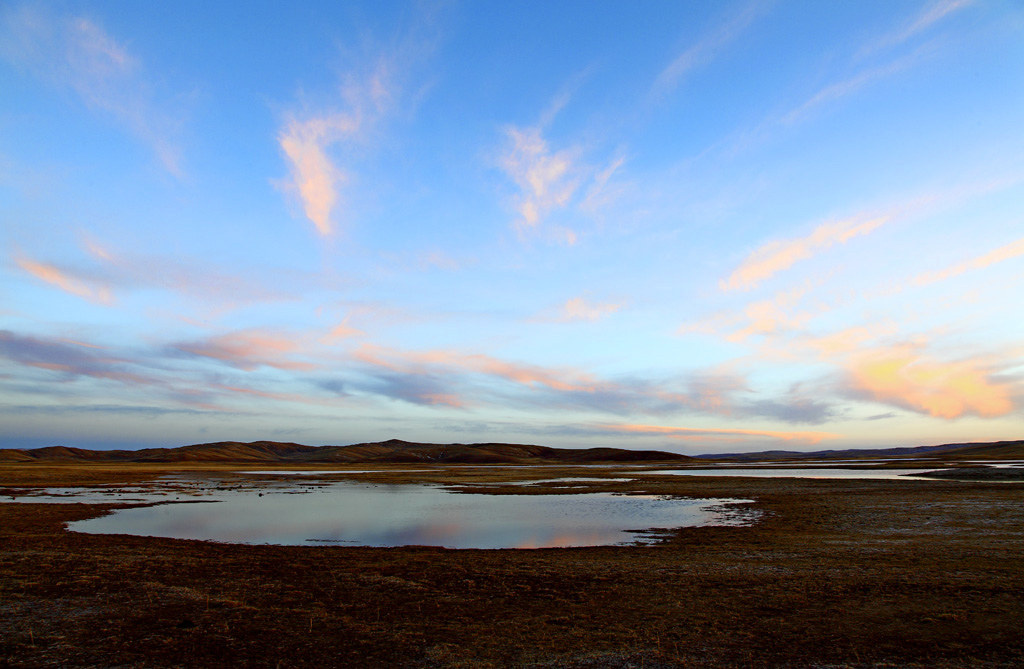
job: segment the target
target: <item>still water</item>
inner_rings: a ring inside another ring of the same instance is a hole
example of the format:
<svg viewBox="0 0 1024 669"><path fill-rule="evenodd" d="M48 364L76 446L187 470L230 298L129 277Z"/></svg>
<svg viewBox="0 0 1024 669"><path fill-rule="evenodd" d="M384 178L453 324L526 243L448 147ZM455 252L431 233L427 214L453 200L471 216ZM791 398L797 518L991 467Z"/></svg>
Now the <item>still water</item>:
<svg viewBox="0 0 1024 669"><path fill-rule="evenodd" d="M675 499L652 496L607 494L515 495L459 494L429 485L378 485L338 481L312 489L278 487L232 491L214 491L194 501L118 510L107 516L70 523L67 528L77 532L138 535L252 544L380 546L424 545L454 548L528 548L589 546L657 542L658 535L648 530L709 525L743 525L756 520L756 512L730 506L743 500L721 499Z"/></svg>
<svg viewBox="0 0 1024 669"><path fill-rule="evenodd" d="M646 474L703 476L778 478L864 479L896 480L911 478L929 471L935 471L934 467L927 469L890 469L820 468L803 467L797 468L768 467L764 468L743 468L728 467L724 468L654 470L642 472Z"/></svg>

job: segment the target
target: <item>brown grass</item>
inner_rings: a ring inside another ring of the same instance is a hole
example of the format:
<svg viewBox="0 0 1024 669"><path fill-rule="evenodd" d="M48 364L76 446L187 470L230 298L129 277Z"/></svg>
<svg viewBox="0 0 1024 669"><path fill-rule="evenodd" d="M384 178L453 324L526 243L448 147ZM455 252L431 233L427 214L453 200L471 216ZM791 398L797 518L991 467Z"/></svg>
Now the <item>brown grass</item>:
<svg viewBox="0 0 1024 669"><path fill-rule="evenodd" d="M1024 667L1024 486L944 481L870 481L649 477L600 487L702 497L754 498L765 517L754 527L683 529L660 546L488 551L414 547L393 549L251 546L66 532L62 523L102 514L116 505L0 504L0 666L239 667L364 666L467 667ZM165 466L10 466L0 467L0 487L141 482L169 471ZM441 470L418 474L381 474L387 480L496 481L525 474L498 470ZM571 472L545 469L545 479Z"/></svg>

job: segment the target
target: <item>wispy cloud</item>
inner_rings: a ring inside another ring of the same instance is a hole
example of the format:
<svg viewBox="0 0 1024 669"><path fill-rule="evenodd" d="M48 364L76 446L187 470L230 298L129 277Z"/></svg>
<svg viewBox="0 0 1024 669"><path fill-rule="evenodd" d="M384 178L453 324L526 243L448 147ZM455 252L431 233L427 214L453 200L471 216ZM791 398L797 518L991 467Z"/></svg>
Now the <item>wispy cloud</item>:
<svg viewBox="0 0 1024 669"><path fill-rule="evenodd" d="M824 294L818 289L832 282L833 273L829 272L810 281L805 281L768 297L685 323L678 329L677 334L696 333L721 337L731 342L742 342L753 336L798 336L821 316L853 303L891 297L907 290L955 278L963 274L984 269L1024 255L1024 237L1005 244L983 254L940 269L902 278L888 278L860 291L843 290ZM932 215L1021 182L1018 175L978 182L907 198L880 212L862 214L840 222L821 225L810 235L798 239L769 242L753 252L730 276L719 282L724 291L757 288L761 282L803 260L854 237L867 234L894 221L918 218L917 225L929 222ZM859 271L858 277L875 276L871 271Z"/></svg>
<svg viewBox="0 0 1024 669"><path fill-rule="evenodd" d="M355 327L350 324L351 316L347 316L340 322L335 325L326 335L322 336L320 340L322 344L331 345L335 344L340 341L358 337L365 336L365 332Z"/></svg>
<svg viewBox="0 0 1024 669"><path fill-rule="evenodd" d="M239 385L234 385L222 383L212 383L207 386L205 395L210 395L219 400L223 398L242 397L247 401L253 398L279 403L285 403L318 406L338 407L337 392L334 397L328 398L317 397L306 394L270 391L260 388L252 388ZM221 411L229 410L226 407L214 404L205 404L209 407Z"/></svg>
<svg viewBox="0 0 1024 669"><path fill-rule="evenodd" d="M970 271L983 269L1002 262L1024 255L1024 237L985 254L954 265L938 271L925 273L919 275L913 279L913 285L923 286L952 278Z"/></svg>
<svg viewBox="0 0 1024 669"><path fill-rule="evenodd" d="M913 337L899 336L899 328L894 324L876 323L868 325L858 325L824 335L801 335L776 343L775 353L781 353L789 359L817 360L834 366L837 371L832 391L844 396L874 402L939 418L952 419L970 415L986 418L1002 417L1019 407L1024 389L1014 371L1019 365L1019 359L1012 356L1002 356L970 354L953 357L933 353L934 337L922 334Z"/></svg>
<svg viewBox="0 0 1024 669"><path fill-rule="evenodd" d="M140 255L111 249L88 237L81 243L87 260L79 263L46 262L32 258L18 250L11 259L17 267L38 279L85 300L107 305L114 304L116 297L122 293L150 289L158 289L180 294L222 310L259 302L274 302L292 299L289 294L280 289L266 286L260 278L228 274L198 261L180 257L174 258L150 254Z"/></svg>
<svg viewBox="0 0 1024 669"><path fill-rule="evenodd" d="M110 116L140 139L151 146L166 169L177 176L181 175L180 149L174 140L182 115L173 101L158 98L141 60L94 21L80 16L57 16L34 6L10 6L0 14L0 55L57 86L72 89L87 106Z"/></svg>
<svg viewBox="0 0 1024 669"><path fill-rule="evenodd" d="M361 390L371 392L376 395L422 406L459 409L467 407L472 403L465 398L458 385L448 378L439 378L432 373L411 374L399 372L386 371L374 374L368 385L363 383Z"/></svg>
<svg viewBox="0 0 1024 669"><path fill-rule="evenodd" d="M877 81L907 69L918 63L928 50L924 49L907 56L877 67L863 70L845 79L828 85L819 90L802 103L798 105L778 119L778 123L785 125L792 125L804 120L820 107L847 97Z"/></svg>
<svg viewBox="0 0 1024 669"><path fill-rule="evenodd" d="M92 388L85 396L75 382L86 378L114 382L125 400L143 402L157 401L206 410L236 412L229 401L240 398L253 398L270 401L336 407L339 394L336 390L327 398L314 394L280 391L275 388L276 381L260 373L259 367L270 367L292 371L310 369L314 367L294 358L302 353L291 340L260 332L240 332L196 342L150 348L108 348L82 341L22 335L11 331L0 330L0 358L32 370L45 370L42 376L16 372L13 378L20 379L24 392L66 397L70 405L77 400L91 401ZM203 358L216 359L241 372L213 373L199 365L187 364Z"/></svg>
<svg viewBox="0 0 1024 669"><path fill-rule="evenodd" d="M345 174L334 163L327 153L328 147L343 140L353 138L362 124L357 114L340 113L328 116L307 119L302 121L291 119L278 136L278 141L288 160L291 173L290 187L297 193L303 204L305 215L314 224L321 235L329 235L333 230L332 215L338 200L340 185L345 181Z"/></svg>
<svg viewBox="0 0 1024 669"><path fill-rule="evenodd" d="M737 415L768 418L792 424L803 424L808 425L823 424L842 415L843 411L839 409L836 401L831 398L821 400L821 393L814 399L799 396L796 392L792 392L779 399L761 399L744 402L738 409Z"/></svg>
<svg viewBox="0 0 1024 669"><path fill-rule="evenodd" d="M884 215L871 218L861 217L845 220L825 223L817 227L810 235L796 239L769 242L751 253L743 263L726 279L720 282L721 289L725 291L738 290L748 290L755 287L761 282L801 261L812 257L816 254L838 244L843 244L856 237L866 235L870 233L891 220L891 216Z"/></svg>
<svg viewBox="0 0 1024 669"><path fill-rule="evenodd" d="M512 225L521 237L538 230L545 221L560 212L581 212L588 216L596 215L622 192L612 181L626 161L621 148L595 161L584 155L595 151L592 146L585 152L584 144L567 141L556 143L548 139L549 127L558 113L571 102L572 93L585 76L581 75L573 79L544 111L539 122L531 126L508 125L503 130L506 141L495 162L515 184L517 191L511 199L517 215ZM547 226L549 235L571 247L578 241L578 231L563 224Z"/></svg>
<svg viewBox="0 0 1024 669"><path fill-rule="evenodd" d="M510 146L501 161L502 167L519 188L520 192L516 202L516 207L519 217L515 227L521 231L536 227L547 214L554 210L566 207L570 202L579 185L581 175L577 166L578 150L570 149L552 152L542 135L540 127L526 128L510 127L506 131Z"/></svg>
<svg viewBox="0 0 1024 669"><path fill-rule="evenodd" d="M230 274L197 259L150 254L140 254L100 247L94 242L87 242L89 251L111 277L111 282L126 289L157 288L177 293L205 302L220 302L222 307L230 307L239 304L286 301L293 297L279 285L286 283L281 275L277 277L278 287L271 287L259 276Z"/></svg>
<svg viewBox="0 0 1024 669"><path fill-rule="evenodd" d="M749 389L745 379L734 374L706 373L662 380L628 379L605 379L581 370L567 367L556 368L512 362L486 355L453 351L403 351L367 344L353 351L353 358L367 365L366 375L374 382L361 386L367 391L421 404L429 404L519 407L534 410L582 410L609 415L713 415L737 418L765 417L789 423L820 423L836 414L828 401L803 397L795 390L780 398L764 398ZM446 397L444 402L424 401L429 396Z"/></svg>
<svg viewBox="0 0 1024 669"><path fill-rule="evenodd" d="M420 266L439 269L447 271L457 271L474 262L472 259L461 259L457 258L438 250L432 250L420 254Z"/></svg>
<svg viewBox="0 0 1024 669"><path fill-rule="evenodd" d="M938 361L925 354L918 345L903 344L890 347L876 348L858 352L849 358L846 369L850 391L879 402L940 418L951 419L969 415L991 418L1005 415L1014 410L1014 387L1008 382L995 380L995 367L990 360L968 359L949 362Z"/></svg>
<svg viewBox="0 0 1024 669"><path fill-rule="evenodd" d="M289 167L290 177L280 184L285 191L296 197L306 217L323 237L336 232L340 217L345 211L345 197L358 177L359 159L372 151L386 122L400 114L408 114L415 106L414 95L406 93L411 75L432 49L430 38L413 30L409 35L395 39L390 47L362 59L342 76L333 104L294 110L286 114L282 128L278 132L277 141ZM422 28L430 23L430 19L421 17Z"/></svg>
<svg viewBox="0 0 1024 669"><path fill-rule="evenodd" d="M879 340L895 336L899 330L893 325L875 323L870 325L856 325L823 335L806 335L799 337L793 342L796 349L802 352L807 352L824 360L843 360L848 356L862 350L866 350Z"/></svg>
<svg viewBox="0 0 1024 669"><path fill-rule="evenodd" d="M712 60L722 49L735 40L760 16L766 12L771 3L765 1L758 0L749 3L733 16L730 17L697 42L686 49L672 60L656 78L652 87L652 94L659 96L664 95L676 88L690 71Z"/></svg>
<svg viewBox="0 0 1024 669"><path fill-rule="evenodd" d="M555 390L589 392L597 389L599 382L590 375L572 369L552 369L538 366L513 363L482 354L440 350L419 352L400 351L366 343L355 351L354 356L362 362L387 368L397 372L417 374L425 374L432 370L449 370L485 374L528 386L544 386Z"/></svg>
<svg viewBox="0 0 1024 669"><path fill-rule="evenodd" d="M616 303L589 303L582 297L573 297L560 307L560 319L564 321L596 321L618 311L622 308L622 304Z"/></svg>
<svg viewBox="0 0 1024 669"><path fill-rule="evenodd" d="M22 255L17 255L14 262L22 269L37 278L66 292L89 301L108 305L113 303L113 295L109 285L100 280L75 274L67 270L51 264L39 262Z"/></svg>
<svg viewBox="0 0 1024 669"><path fill-rule="evenodd" d="M783 431L725 428L695 428L637 424L595 424L594 427L602 431L643 435L662 436L678 439L695 440L704 440L708 438L730 438L734 439L769 438L789 442L816 444L825 439L837 438L843 435L829 432L805 431Z"/></svg>
<svg viewBox="0 0 1024 669"><path fill-rule="evenodd" d="M160 383L159 379L138 369L130 359L110 353L102 348L52 339L20 335L8 330L0 330L0 356L21 365L47 370L71 377L82 376L115 381L132 385L156 386Z"/></svg>
<svg viewBox="0 0 1024 669"><path fill-rule="evenodd" d="M974 4L976 0L939 0L925 6L912 20L866 45L860 52L861 57L882 49L892 47L903 43L926 30L947 16L964 9Z"/></svg>
<svg viewBox="0 0 1024 669"><path fill-rule="evenodd" d="M286 370L309 370L315 368L313 364L293 359L292 355L300 350L299 342L276 333L258 330L246 330L216 336L201 340L173 344L172 348L184 354L215 359L234 367L245 370L252 370L262 365Z"/></svg>
<svg viewBox="0 0 1024 669"><path fill-rule="evenodd" d="M878 66L862 69L851 76L823 88L780 118L780 123L790 125L803 120L821 105L839 100L853 94L875 82L917 65L920 61L936 51L938 45L923 43L912 51ZM854 55L854 61L883 49L902 45L913 37L924 32L942 19L973 4L976 0L939 0L925 7L912 21L867 44Z"/></svg>
<svg viewBox="0 0 1024 669"><path fill-rule="evenodd" d="M609 182L614 174L620 170L626 161L625 156L619 155L614 158L602 169L596 173L580 205L580 209L589 212L597 213L612 202L621 194L622 187L609 187Z"/></svg>
<svg viewBox="0 0 1024 669"><path fill-rule="evenodd" d="M716 147L728 155L734 155L760 143L781 131L795 126L812 118L824 108L854 95L878 82L915 67L941 51L945 45L940 38L919 43L911 51L889 52L884 60L868 63L863 60L864 56L878 51L883 47L896 46L923 32L942 18L971 4L975 0L940 0L927 8L910 24L866 45L857 52L851 53L844 66L831 78L831 82L821 86L785 111L772 113L753 127L735 133Z"/></svg>
<svg viewBox="0 0 1024 669"><path fill-rule="evenodd" d="M745 322L745 326L735 330L726 336L727 341L741 341L753 335L768 335L786 331L798 330L804 327L808 322L822 311L821 307L814 311L797 309L801 299L805 297L809 290L809 286L799 286L788 291L781 292L769 299L753 302L744 306L741 320Z"/></svg>

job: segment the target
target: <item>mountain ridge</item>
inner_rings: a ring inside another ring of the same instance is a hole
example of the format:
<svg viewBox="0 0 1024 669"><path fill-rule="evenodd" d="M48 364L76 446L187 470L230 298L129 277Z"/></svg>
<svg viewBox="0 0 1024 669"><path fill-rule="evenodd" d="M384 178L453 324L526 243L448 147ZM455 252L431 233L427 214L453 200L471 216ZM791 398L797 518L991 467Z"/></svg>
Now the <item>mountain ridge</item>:
<svg viewBox="0 0 1024 669"><path fill-rule="evenodd" d="M58 445L31 449L0 449L0 464L27 463L93 462L98 463L194 463L297 464L475 464L568 464L648 462L753 461L782 461L899 458L938 456L947 459L1024 459L1024 440L989 442L955 443L927 446L880 449L846 449L805 452L779 450L690 456L654 450L636 450L602 447L579 449L496 442L436 444L390 439L347 445L310 446L292 442L259 441L249 442L227 441L196 444L167 448L96 450Z"/></svg>
<svg viewBox="0 0 1024 669"><path fill-rule="evenodd" d="M165 448L102 451L63 446L55 446L32 449L0 449L0 463L62 462L157 463L191 462L285 464L387 464L391 463L533 464L582 464L604 462L685 462L694 459L688 456L660 451L607 448L572 449L500 442L436 444L391 439L384 441L344 445L309 446L292 442L257 441L253 442L224 441Z"/></svg>

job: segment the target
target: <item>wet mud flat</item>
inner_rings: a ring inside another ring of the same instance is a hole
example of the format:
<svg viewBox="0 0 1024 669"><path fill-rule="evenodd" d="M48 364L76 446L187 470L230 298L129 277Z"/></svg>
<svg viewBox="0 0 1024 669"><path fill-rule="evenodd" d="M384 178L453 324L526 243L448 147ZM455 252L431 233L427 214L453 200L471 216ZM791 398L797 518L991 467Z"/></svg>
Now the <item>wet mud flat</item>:
<svg viewBox="0 0 1024 669"><path fill-rule="evenodd" d="M258 546L67 532L63 524L108 513L118 504L0 503L0 667L245 667L379 666L451 667L1024 667L1024 486L996 482L714 478L654 476L626 469L551 469L533 478L586 477L568 489L522 484L522 470L442 470L369 474L382 482L443 482L479 493L539 494L598 490L693 497L750 499L762 515L752 527L690 527L669 533L660 545L524 550L455 550L421 547ZM20 491L21 486L140 485L183 467L13 466L0 468L0 489ZM222 468L214 472L233 485L261 485L261 477L233 474Z"/></svg>

